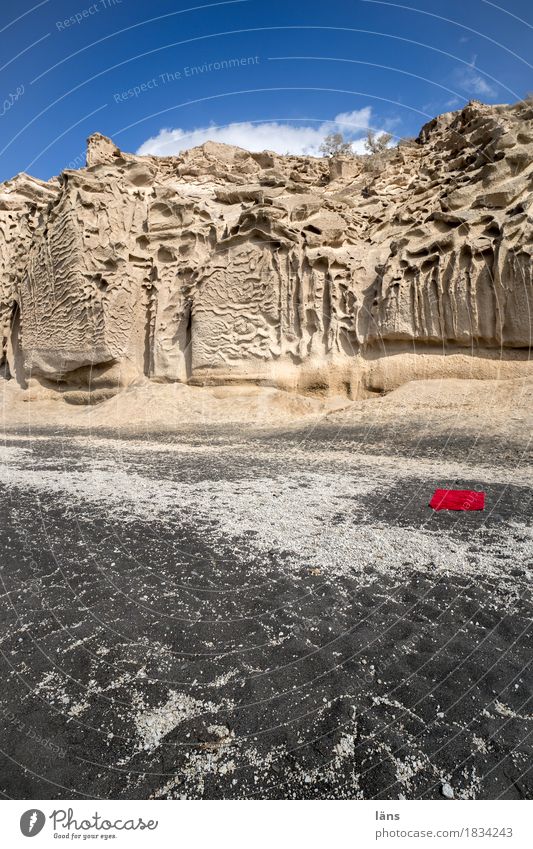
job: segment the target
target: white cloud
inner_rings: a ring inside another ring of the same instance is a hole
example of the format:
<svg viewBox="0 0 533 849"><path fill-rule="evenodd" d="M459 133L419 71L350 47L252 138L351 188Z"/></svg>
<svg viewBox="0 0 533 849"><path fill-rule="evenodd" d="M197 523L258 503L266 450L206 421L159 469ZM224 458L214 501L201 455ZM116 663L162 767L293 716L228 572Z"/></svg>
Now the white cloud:
<svg viewBox="0 0 533 849"><path fill-rule="evenodd" d="M146 140L137 150L138 154L168 156L201 144L208 140L227 143L252 151L272 150L281 154L308 155L319 156L321 144L327 134L333 132L342 132L347 140L351 140L354 153L364 153L364 131L371 126L372 112L371 106L349 112L340 113L331 121L319 123L315 126L304 124L270 122L236 122L223 126L211 125L188 131L181 128L163 129L156 135Z"/></svg>
<svg viewBox="0 0 533 849"><path fill-rule="evenodd" d="M365 130L371 125L372 111L372 107L365 107L361 109L337 114L334 119L334 124L348 135L357 131Z"/></svg>
<svg viewBox="0 0 533 849"><path fill-rule="evenodd" d="M497 93L497 89L486 80L476 67L476 61L477 57L474 55L471 62L468 66L456 69L455 74L455 80L459 86L465 90L468 94L477 95L484 97L494 97Z"/></svg>

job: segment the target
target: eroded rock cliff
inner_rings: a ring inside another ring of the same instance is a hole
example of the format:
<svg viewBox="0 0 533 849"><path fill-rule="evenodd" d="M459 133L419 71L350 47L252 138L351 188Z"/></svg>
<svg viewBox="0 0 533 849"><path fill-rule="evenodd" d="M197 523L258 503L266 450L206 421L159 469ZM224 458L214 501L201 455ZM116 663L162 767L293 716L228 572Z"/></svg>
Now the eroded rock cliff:
<svg viewBox="0 0 533 849"><path fill-rule="evenodd" d="M461 111L442 115L423 127L418 139L375 157L320 159L251 152L211 142L172 158L141 157L121 152L110 140L96 133L89 139L86 168L66 171L48 184L20 175L0 188L1 315L5 372L24 386L38 385L73 401L98 400L137 380L178 381L199 384L251 381L302 392L347 394L350 398L395 387L409 379L433 377L516 377L530 372L533 301L533 104L486 106L475 101Z"/></svg>

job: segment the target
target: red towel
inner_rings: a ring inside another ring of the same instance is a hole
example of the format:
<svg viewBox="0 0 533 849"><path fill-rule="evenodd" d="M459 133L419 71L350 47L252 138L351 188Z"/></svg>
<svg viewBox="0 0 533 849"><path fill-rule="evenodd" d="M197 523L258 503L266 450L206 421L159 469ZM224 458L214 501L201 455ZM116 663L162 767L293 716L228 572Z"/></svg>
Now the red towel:
<svg viewBox="0 0 533 849"><path fill-rule="evenodd" d="M483 510L485 502L485 493L469 490L456 490L436 489L430 502L429 506L435 510L465 510L469 511L474 510Z"/></svg>

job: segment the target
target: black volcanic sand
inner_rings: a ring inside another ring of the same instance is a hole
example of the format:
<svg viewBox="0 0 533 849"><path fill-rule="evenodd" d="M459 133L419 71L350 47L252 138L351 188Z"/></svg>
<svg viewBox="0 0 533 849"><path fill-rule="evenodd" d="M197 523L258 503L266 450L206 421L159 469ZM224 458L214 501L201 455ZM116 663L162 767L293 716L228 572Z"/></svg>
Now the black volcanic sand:
<svg viewBox="0 0 533 849"><path fill-rule="evenodd" d="M475 437L417 439L406 429L322 427L248 434L244 430L174 434L13 432L5 435L0 480L2 495L1 716L1 793L12 798L442 798L442 783L449 783L457 798L533 798L530 597L532 494L523 473L526 459L522 447ZM487 511L474 513L431 512L427 504L436 485L486 490Z"/></svg>

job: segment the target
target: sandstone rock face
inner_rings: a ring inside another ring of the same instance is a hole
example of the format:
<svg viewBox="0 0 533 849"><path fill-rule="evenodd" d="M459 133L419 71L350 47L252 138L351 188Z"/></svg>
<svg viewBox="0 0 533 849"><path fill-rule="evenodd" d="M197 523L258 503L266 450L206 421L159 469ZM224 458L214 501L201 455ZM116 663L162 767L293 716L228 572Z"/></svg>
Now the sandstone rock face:
<svg viewBox="0 0 533 849"><path fill-rule="evenodd" d="M98 400L139 379L203 384L251 381L304 392L347 394L350 398L388 389L416 377L515 377L529 372L533 306L533 105L491 106L473 102L461 111L440 116L424 127L415 143L400 146L380 156L333 160L250 152L212 142L174 157L142 157L123 153L99 133L89 139L86 169L62 172L59 179L46 184L21 174L0 188L1 315L5 371L23 384L36 383L73 401Z"/></svg>
<svg viewBox="0 0 533 849"><path fill-rule="evenodd" d="M56 199L59 187L57 181L43 182L23 173L0 185L0 330L2 338L2 364L5 368L8 357L11 362L11 370L13 374L17 372L20 382L24 386L24 369L20 347L21 337L19 308L18 308L20 284L24 276L30 250L36 230L42 225L43 214L48 204Z"/></svg>

